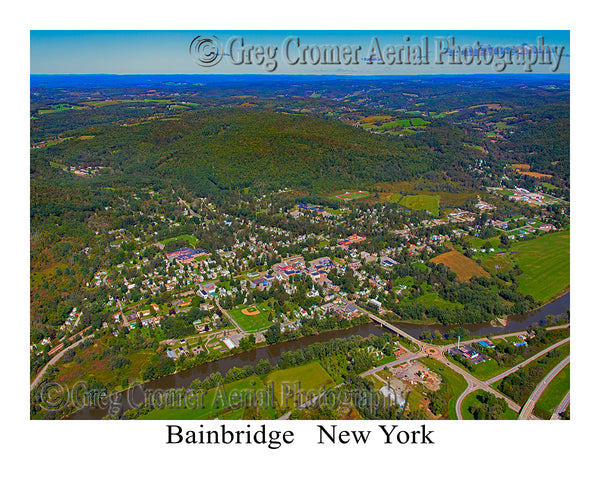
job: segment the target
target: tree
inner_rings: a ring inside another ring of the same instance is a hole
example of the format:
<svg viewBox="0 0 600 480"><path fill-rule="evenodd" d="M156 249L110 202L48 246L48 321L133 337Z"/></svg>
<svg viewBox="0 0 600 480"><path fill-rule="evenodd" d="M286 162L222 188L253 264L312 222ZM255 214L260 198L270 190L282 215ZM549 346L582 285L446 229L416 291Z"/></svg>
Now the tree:
<svg viewBox="0 0 600 480"><path fill-rule="evenodd" d="M266 374L270 372L272 368L268 360L264 359L259 360L259 361L255 367L255 371L257 375L262 375Z"/></svg>
<svg viewBox="0 0 600 480"><path fill-rule="evenodd" d="M266 332L265 335L266 340L268 344L273 344L279 342L281 338L280 324L281 323L277 322L272 325L269 328Z"/></svg>
<svg viewBox="0 0 600 480"><path fill-rule="evenodd" d="M506 233L502 233L500 237L500 245L505 248L509 248L511 244L511 242Z"/></svg>

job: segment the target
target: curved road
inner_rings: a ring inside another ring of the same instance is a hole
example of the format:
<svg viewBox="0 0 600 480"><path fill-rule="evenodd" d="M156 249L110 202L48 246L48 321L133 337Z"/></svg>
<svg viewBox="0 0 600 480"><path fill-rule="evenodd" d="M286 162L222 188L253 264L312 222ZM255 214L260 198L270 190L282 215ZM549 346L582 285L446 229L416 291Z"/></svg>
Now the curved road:
<svg viewBox="0 0 600 480"><path fill-rule="evenodd" d="M530 419L530 415L536 403L552 380L566 365L570 363L570 355L569 355L550 371L546 377L538 384L523 407L519 416L519 420Z"/></svg>
<svg viewBox="0 0 600 480"><path fill-rule="evenodd" d="M65 353L67 351L75 347L85 340L94 336L94 334L91 334L82 338L76 342L64 349L49 360L40 371L33 381L30 385L30 392L37 385L43 376L49 366L57 362Z"/></svg>
<svg viewBox="0 0 600 480"><path fill-rule="evenodd" d="M497 391L487 383L478 379L472 375L451 362L443 362L453 370L463 376L467 382L468 385L466 390L460 395L455 408L458 420L463 420L460 408L463 400L471 391L480 389L491 393L497 397L505 400L511 409L517 412L520 410L521 406L508 397Z"/></svg>
<svg viewBox="0 0 600 480"><path fill-rule="evenodd" d="M521 409L520 406L515 402L511 400L507 397L501 394L491 387L492 384L516 371L552 350L570 341L570 337L558 342L550 346L515 366L507 370L484 382L478 380L477 382L471 381L467 376L463 374L463 377L467 380L468 386L458 398L455 407L458 420L462 419L461 406L464 399L467 395L476 390L480 389L479 385L483 384L490 388L484 388L484 390L494 393L497 397L506 399L510 408L518 413ZM461 374L462 370L458 367L457 372Z"/></svg>
<svg viewBox="0 0 600 480"><path fill-rule="evenodd" d="M503 372L492 378L486 381L490 385L514 372L533 361L560 346L570 341L570 337L562 340L548 347L537 354L533 356L512 368Z"/></svg>
<svg viewBox="0 0 600 480"><path fill-rule="evenodd" d="M558 420L563 412L565 412L570 403L570 390L565 396L558 406L555 409L551 418L553 420Z"/></svg>

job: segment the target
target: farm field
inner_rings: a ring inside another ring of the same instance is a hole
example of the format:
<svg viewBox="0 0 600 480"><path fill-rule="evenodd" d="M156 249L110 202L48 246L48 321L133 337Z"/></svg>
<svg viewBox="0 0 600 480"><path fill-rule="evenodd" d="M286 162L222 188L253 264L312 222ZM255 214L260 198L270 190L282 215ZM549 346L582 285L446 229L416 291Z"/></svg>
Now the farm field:
<svg viewBox="0 0 600 480"><path fill-rule="evenodd" d="M39 110L37 113L41 115L61 112L67 110L80 110L84 107L77 106L75 105L73 106L69 104L58 104L56 105L51 105L50 104L49 109Z"/></svg>
<svg viewBox="0 0 600 480"><path fill-rule="evenodd" d="M402 198L399 202L399 204L407 207L413 210L425 210L430 212L435 215L437 215L439 211L439 200L437 197L430 195L409 195Z"/></svg>
<svg viewBox="0 0 600 480"><path fill-rule="evenodd" d="M263 306L251 305L249 306L245 306L230 310L228 312L239 325L244 330L248 332L253 333L269 328L273 323L268 319L270 311Z"/></svg>
<svg viewBox="0 0 600 480"><path fill-rule="evenodd" d="M517 243L510 248L514 254L514 258L523 272L518 278L519 282L519 291L526 295L530 295L538 301L545 302L551 299L569 286L570 282L570 231L563 231L544 235L535 239Z"/></svg>
<svg viewBox="0 0 600 480"><path fill-rule="evenodd" d="M400 181L398 182L381 182L377 183L373 186L379 194L379 201L399 203L402 198L406 196L429 196L437 199L439 208L451 208L458 204L462 203L469 198L475 198L475 194L473 191L458 189L452 192L439 189L439 183L435 182L424 182L427 184L431 184L432 190L422 189L416 190L415 187L418 182L412 181ZM459 186L452 182L442 182L445 184ZM432 203L435 200L431 199Z"/></svg>
<svg viewBox="0 0 600 480"><path fill-rule="evenodd" d="M459 252L453 250L439 255L431 260L432 262L437 264L442 263L451 269L458 277L462 281L467 281L474 276L482 276L489 277L489 273L474 261L468 258Z"/></svg>
<svg viewBox="0 0 600 480"><path fill-rule="evenodd" d="M325 387L333 385L333 380L319 362L312 362L307 364L282 370L277 370L269 374L265 381L267 385L273 382L274 386L274 394L278 405L284 408L293 408L293 400L288 397L286 403L286 386L298 389L298 383L300 392L315 393Z"/></svg>
<svg viewBox="0 0 600 480"><path fill-rule="evenodd" d="M394 119L392 120L390 116L373 116L371 117L366 117L360 122L360 126L366 130L381 133L388 133L398 135L408 135L417 133L423 130L430 122L420 118L412 118ZM412 113L420 114L420 112L414 112Z"/></svg>

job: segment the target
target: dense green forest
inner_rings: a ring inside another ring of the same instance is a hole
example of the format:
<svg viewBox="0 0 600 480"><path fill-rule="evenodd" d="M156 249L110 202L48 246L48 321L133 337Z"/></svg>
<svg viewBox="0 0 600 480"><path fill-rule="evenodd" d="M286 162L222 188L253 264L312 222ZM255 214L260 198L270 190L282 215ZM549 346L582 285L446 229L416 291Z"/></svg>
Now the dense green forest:
<svg viewBox="0 0 600 480"><path fill-rule="evenodd" d="M305 115L263 112L245 108L217 108L186 113L170 121L145 122L126 126L89 127L74 134L73 138L32 152L33 174L40 163L52 161L68 166L101 166L111 173L139 177L150 176L172 180L199 194L246 187L285 188L293 187L321 191L329 191L383 181L406 180L430 171L453 167L461 156L462 131L438 120L421 139L408 140L372 134L334 121L315 118Z"/></svg>

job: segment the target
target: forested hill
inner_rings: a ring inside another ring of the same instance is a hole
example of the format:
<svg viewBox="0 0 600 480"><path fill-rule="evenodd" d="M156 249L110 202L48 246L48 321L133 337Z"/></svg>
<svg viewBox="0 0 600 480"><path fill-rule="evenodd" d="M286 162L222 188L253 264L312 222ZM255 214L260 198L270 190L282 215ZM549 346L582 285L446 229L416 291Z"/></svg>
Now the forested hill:
<svg viewBox="0 0 600 480"><path fill-rule="evenodd" d="M446 170L474 155L463 151L465 137L463 131L441 120L433 119L423 132L406 137L379 135L335 121L298 114L278 113L246 107L224 107L198 110L160 119L153 119L86 128L63 134L69 139L31 152L34 176L37 167L45 170L50 161L67 166L105 166L102 175L154 176L180 183L197 194L257 186L272 188L291 187L325 191L374 183L379 181L402 180L434 170Z"/></svg>

